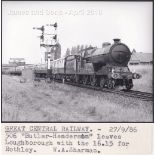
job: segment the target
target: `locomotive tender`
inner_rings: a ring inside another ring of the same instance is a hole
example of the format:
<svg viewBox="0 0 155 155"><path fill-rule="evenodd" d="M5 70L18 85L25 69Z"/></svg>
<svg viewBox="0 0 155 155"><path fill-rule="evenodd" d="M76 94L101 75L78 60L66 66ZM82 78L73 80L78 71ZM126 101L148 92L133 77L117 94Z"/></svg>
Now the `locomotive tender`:
<svg viewBox="0 0 155 155"><path fill-rule="evenodd" d="M129 70L128 65L128 63L131 57L131 53L130 50L127 45L124 44L120 42L120 39L114 39L114 43L112 44L108 43L104 43L102 48L90 47L80 51L76 54L74 55L70 55L66 57L51 61L50 65L50 69L48 72L48 77L52 80L57 80L68 81L76 83L81 83L85 85L98 86L102 88L107 87L105 88L111 89L115 88L117 86L125 86L127 90L130 90L133 86L133 79L140 78L140 74L133 73Z"/></svg>

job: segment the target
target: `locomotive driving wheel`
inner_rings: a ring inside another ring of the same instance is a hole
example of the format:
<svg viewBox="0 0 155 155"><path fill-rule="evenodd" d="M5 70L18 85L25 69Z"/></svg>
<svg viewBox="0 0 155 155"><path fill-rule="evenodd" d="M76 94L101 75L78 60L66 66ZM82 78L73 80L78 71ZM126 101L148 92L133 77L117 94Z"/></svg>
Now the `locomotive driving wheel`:
<svg viewBox="0 0 155 155"><path fill-rule="evenodd" d="M132 80L126 80L125 85L127 90L130 90L133 86Z"/></svg>
<svg viewBox="0 0 155 155"><path fill-rule="evenodd" d="M108 90L109 89L113 89L115 86L115 81L111 79L109 79L107 83Z"/></svg>
<svg viewBox="0 0 155 155"><path fill-rule="evenodd" d="M88 82L88 76L84 75L86 76L83 76L82 82L85 86Z"/></svg>
<svg viewBox="0 0 155 155"><path fill-rule="evenodd" d="M96 77L94 76L96 75L92 75L91 77L90 75L90 84L91 86L95 86L97 81Z"/></svg>

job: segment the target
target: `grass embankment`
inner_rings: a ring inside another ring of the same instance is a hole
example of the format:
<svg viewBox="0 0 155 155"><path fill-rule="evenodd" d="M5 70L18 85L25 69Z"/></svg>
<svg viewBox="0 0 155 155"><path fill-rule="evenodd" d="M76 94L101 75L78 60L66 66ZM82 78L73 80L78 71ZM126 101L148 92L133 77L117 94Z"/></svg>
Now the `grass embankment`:
<svg viewBox="0 0 155 155"><path fill-rule="evenodd" d="M100 122L147 122L152 121L152 102L141 101L141 100L116 95L109 93L105 93L97 91L81 88L59 83L55 83L47 84L43 82L33 84L32 82L20 83L19 77L13 77L5 75L2 78L2 117L3 121L48 121L55 122L53 121L64 122Z"/></svg>

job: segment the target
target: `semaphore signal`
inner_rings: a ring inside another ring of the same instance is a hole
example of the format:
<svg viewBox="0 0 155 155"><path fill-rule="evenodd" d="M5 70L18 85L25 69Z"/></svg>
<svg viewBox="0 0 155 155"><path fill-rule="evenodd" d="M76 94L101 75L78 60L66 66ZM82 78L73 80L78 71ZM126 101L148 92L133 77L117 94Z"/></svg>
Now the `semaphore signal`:
<svg viewBox="0 0 155 155"><path fill-rule="evenodd" d="M40 40L40 47L44 47L46 50L45 54L46 52L48 56L46 60L46 56L45 58L45 61L47 61L47 65L49 70L50 68L50 63L49 63L52 58L52 54L54 54L50 52L51 49L56 47L58 46L57 43L58 43L57 39L57 35L56 30L58 26L57 23L53 23L55 24L49 24L43 25L40 27L33 27L34 30L39 30L41 31L41 35L39 36ZM48 26L53 27L55 28L55 32L53 33L45 33L46 26L47 28ZM46 42L45 44L45 40L46 36L49 36L50 34L50 38L48 40L51 42L49 43Z"/></svg>

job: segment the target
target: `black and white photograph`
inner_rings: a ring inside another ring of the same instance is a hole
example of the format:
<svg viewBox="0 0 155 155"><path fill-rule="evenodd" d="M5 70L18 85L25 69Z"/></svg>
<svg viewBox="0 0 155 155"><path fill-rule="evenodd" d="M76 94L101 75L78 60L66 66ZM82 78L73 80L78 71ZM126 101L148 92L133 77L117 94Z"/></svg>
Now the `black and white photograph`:
<svg viewBox="0 0 155 155"><path fill-rule="evenodd" d="M1 79L2 77L2 122L87 122L117 123L126 122L153 122L153 66L153 2L149 1L134 2L130 1L123 2L119 1L61 1L2 1L2 62L1 66L2 72Z"/></svg>

